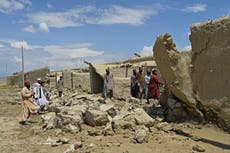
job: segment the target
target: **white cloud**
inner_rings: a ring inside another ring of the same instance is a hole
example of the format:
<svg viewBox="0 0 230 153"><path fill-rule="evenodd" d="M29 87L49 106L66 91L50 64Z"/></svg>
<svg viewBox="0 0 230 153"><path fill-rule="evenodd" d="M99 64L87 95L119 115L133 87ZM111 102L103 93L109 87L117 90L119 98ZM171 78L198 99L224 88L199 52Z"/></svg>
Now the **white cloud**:
<svg viewBox="0 0 230 153"><path fill-rule="evenodd" d="M69 27L74 27L83 25L81 23L84 19L85 18L84 13L91 12L94 8L90 6L86 7L84 7L72 9L62 12L41 12L29 14L26 15L29 23L39 24L42 23L46 23L48 27L62 28Z"/></svg>
<svg viewBox="0 0 230 153"><path fill-rule="evenodd" d="M23 45L23 48L29 50L34 48L25 41L20 41L8 39L6 40L0 40L2 42L7 43L13 48L17 48L17 49L22 47Z"/></svg>
<svg viewBox="0 0 230 153"><path fill-rule="evenodd" d="M93 45L86 43L83 44L82 44L74 45L76 44L60 45L54 45L44 46L44 50L49 52L53 54L53 56L64 57L73 58L77 58L88 57L88 56L92 57L101 55L105 52L100 51L96 51L89 48Z"/></svg>
<svg viewBox="0 0 230 153"><path fill-rule="evenodd" d="M46 23L40 23L39 26L39 30L42 32L49 32L49 28Z"/></svg>
<svg viewBox="0 0 230 153"><path fill-rule="evenodd" d="M32 45L25 41L21 41L9 39L7 40L0 40L5 46L4 50L8 50L9 51L1 52L1 47L0 50L0 55L3 57L9 57L8 53L11 53L10 57L11 61L10 60L11 65L15 64L16 66L21 60L20 53L20 49L23 44L24 49L25 63L25 67L26 71L34 69L45 66L49 66L52 69L59 70L57 69L76 68L77 64L79 65L77 66L83 66L83 59L90 59L94 61L99 61L102 57L106 57L103 51L99 51L92 49L93 45L89 43L74 44L42 45ZM12 71L18 71L15 67L15 70L12 69ZM114 60L114 55L110 58ZM80 61L78 60L81 59ZM1 65L1 60L0 63Z"/></svg>
<svg viewBox="0 0 230 153"><path fill-rule="evenodd" d="M47 3L47 8L53 8L53 4L52 6L50 3Z"/></svg>
<svg viewBox="0 0 230 153"><path fill-rule="evenodd" d="M153 9L152 7L147 7L129 8L121 6L113 6L109 8L97 8L93 6L88 6L78 7L61 12L39 12L25 15L28 19L27 22L34 24L46 23L48 27L62 28L69 27L76 27L81 26L87 24L120 24L139 25L144 24L144 23L150 16L157 15L159 11L163 9L164 8L160 5L159 5Z"/></svg>
<svg viewBox="0 0 230 153"><path fill-rule="evenodd" d="M36 31L33 25L29 25L29 26L23 28L23 30L29 32L33 33L36 32Z"/></svg>
<svg viewBox="0 0 230 153"><path fill-rule="evenodd" d="M184 47L183 46L182 51L190 51L191 49L191 45L188 45Z"/></svg>
<svg viewBox="0 0 230 153"><path fill-rule="evenodd" d="M204 4L196 4L188 6L181 10L185 12L190 12L194 13L206 11L206 6L208 5Z"/></svg>
<svg viewBox="0 0 230 153"><path fill-rule="evenodd" d="M86 22L94 24L122 24L139 25L144 24L145 20L149 17L158 13L158 10L155 10L147 8L127 8L120 6L112 6L111 8L105 9L99 9L98 12L100 12L100 15L95 18L89 18Z"/></svg>
<svg viewBox="0 0 230 153"><path fill-rule="evenodd" d="M15 11L22 10L31 5L32 5L32 4L31 0L1 0L0 5L0 12L2 13L9 14L14 12Z"/></svg>
<svg viewBox="0 0 230 153"><path fill-rule="evenodd" d="M4 48L4 45L0 44L0 48Z"/></svg>
<svg viewBox="0 0 230 153"><path fill-rule="evenodd" d="M142 50L140 51L140 55L143 56L153 56L153 46L144 46Z"/></svg>

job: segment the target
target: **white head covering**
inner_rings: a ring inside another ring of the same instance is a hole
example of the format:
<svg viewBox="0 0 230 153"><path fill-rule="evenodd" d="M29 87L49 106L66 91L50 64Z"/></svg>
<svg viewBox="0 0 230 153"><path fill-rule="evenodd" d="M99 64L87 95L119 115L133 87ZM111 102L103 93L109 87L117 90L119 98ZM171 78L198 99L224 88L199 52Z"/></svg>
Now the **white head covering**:
<svg viewBox="0 0 230 153"><path fill-rule="evenodd" d="M41 78L37 78L37 81L41 81Z"/></svg>

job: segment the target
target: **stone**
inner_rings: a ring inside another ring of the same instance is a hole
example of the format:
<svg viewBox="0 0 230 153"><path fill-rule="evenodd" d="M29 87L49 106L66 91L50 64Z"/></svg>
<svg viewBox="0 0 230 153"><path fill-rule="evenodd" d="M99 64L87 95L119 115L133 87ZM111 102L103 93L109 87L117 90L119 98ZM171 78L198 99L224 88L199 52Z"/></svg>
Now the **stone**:
<svg viewBox="0 0 230 153"><path fill-rule="evenodd" d="M173 128L169 123L165 122L161 122L157 124L156 125L155 127L160 131L162 131L167 132L172 130Z"/></svg>
<svg viewBox="0 0 230 153"><path fill-rule="evenodd" d="M139 104L140 103L140 99L134 97L130 97L129 102L132 103Z"/></svg>
<svg viewBox="0 0 230 153"><path fill-rule="evenodd" d="M79 148L82 148L83 145L81 141L78 141L74 143L74 148L75 150Z"/></svg>
<svg viewBox="0 0 230 153"><path fill-rule="evenodd" d="M105 98L100 97L99 99L98 97L98 102L102 104L103 104L107 103L105 102Z"/></svg>
<svg viewBox="0 0 230 153"><path fill-rule="evenodd" d="M69 143L69 139L67 138L59 138L58 142L61 142L63 144L68 144Z"/></svg>
<svg viewBox="0 0 230 153"><path fill-rule="evenodd" d="M112 118L117 115L117 112L114 106L114 104L103 104L101 105L100 106L100 110L108 113Z"/></svg>
<svg viewBox="0 0 230 153"><path fill-rule="evenodd" d="M71 144L68 149L63 152L65 153L74 153L75 151L74 144Z"/></svg>
<svg viewBox="0 0 230 153"><path fill-rule="evenodd" d="M60 106L59 105L55 105L53 104L48 106L48 111L51 112L60 113Z"/></svg>
<svg viewBox="0 0 230 153"><path fill-rule="evenodd" d="M48 137L45 143L42 144L52 145L51 146L53 147L58 146L63 144L60 142L58 142L58 138L54 138Z"/></svg>
<svg viewBox="0 0 230 153"><path fill-rule="evenodd" d="M91 126L101 126L106 125L109 121L107 114L108 113L98 110L87 110L85 114L85 123Z"/></svg>
<svg viewBox="0 0 230 153"><path fill-rule="evenodd" d="M83 120L81 116L80 115L76 115L72 116L73 115L67 115L59 114L60 118L62 118L63 122L63 125L73 124L73 125L77 126L83 123Z"/></svg>
<svg viewBox="0 0 230 153"><path fill-rule="evenodd" d="M90 143L89 146L91 148L93 148L95 145L96 144Z"/></svg>
<svg viewBox="0 0 230 153"><path fill-rule="evenodd" d="M110 135L110 136L114 135L114 131L112 127L111 123L108 123L106 127L104 128L102 132L104 136L106 136Z"/></svg>
<svg viewBox="0 0 230 153"><path fill-rule="evenodd" d="M114 117L112 121L112 127L116 134L117 133L122 133L124 129L125 130L130 129L130 130L134 129L134 128L136 124L136 123L133 116L129 113L125 114L120 114Z"/></svg>
<svg viewBox="0 0 230 153"><path fill-rule="evenodd" d="M44 115L41 116L41 117L43 121L44 125L43 127L46 129L52 129L57 128L62 126L62 122L61 121L56 115L54 112L49 112L51 113L48 113Z"/></svg>
<svg viewBox="0 0 230 153"><path fill-rule="evenodd" d="M84 104L80 105L76 105L69 107L62 107L61 109L61 113L71 115L80 115L80 116L84 115L87 109L88 109L88 105Z"/></svg>
<svg viewBox="0 0 230 153"><path fill-rule="evenodd" d="M136 108L132 113L132 115L133 115L137 125L144 125L148 127L150 127L154 125L155 124L155 120L148 115L144 110L145 109L140 108Z"/></svg>
<svg viewBox="0 0 230 153"><path fill-rule="evenodd" d="M100 130L89 130L88 133L89 136L98 136L102 135L102 131Z"/></svg>
<svg viewBox="0 0 230 153"><path fill-rule="evenodd" d="M52 146L53 147L59 146L64 144L68 144L69 143L69 139L65 138L61 138L53 137L55 138L48 137L45 143L43 144L47 144Z"/></svg>
<svg viewBox="0 0 230 153"><path fill-rule="evenodd" d="M65 126L64 125L63 130L64 132L73 134L76 133L80 132L81 130L79 127L71 124L69 124Z"/></svg>
<svg viewBox="0 0 230 153"><path fill-rule="evenodd" d="M134 139L137 143L147 143L148 141L149 129L143 125L139 125L141 126L138 126L135 128Z"/></svg>
<svg viewBox="0 0 230 153"><path fill-rule="evenodd" d="M76 143L70 145L69 148L63 153L72 153L76 152L77 149L82 148L83 145L82 144L79 140L78 142L74 142Z"/></svg>
<svg viewBox="0 0 230 153"><path fill-rule="evenodd" d="M63 135L62 130L60 129L56 129L55 134L56 136L60 136Z"/></svg>
<svg viewBox="0 0 230 153"><path fill-rule="evenodd" d="M205 152L205 150L202 146L198 145L196 145L192 147L193 150L199 152Z"/></svg>

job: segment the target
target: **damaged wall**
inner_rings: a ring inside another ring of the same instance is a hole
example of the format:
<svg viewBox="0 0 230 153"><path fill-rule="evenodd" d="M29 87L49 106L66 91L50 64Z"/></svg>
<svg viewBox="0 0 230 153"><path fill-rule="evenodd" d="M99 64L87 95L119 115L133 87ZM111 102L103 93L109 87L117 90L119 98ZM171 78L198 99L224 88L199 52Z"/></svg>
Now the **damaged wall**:
<svg viewBox="0 0 230 153"><path fill-rule="evenodd" d="M89 92L91 91L90 86L90 74L88 73L79 73L73 72L72 75L73 79L72 77L73 83L73 89L75 89L79 88L85 91Z"/></svg>
<svg viewBox="0 0 230 153"><path fill-rule="evenodd" d="M190 38L192 46L192 51L189 53L179 52L175 49L175 45L170 35L166 34L160 35L157 39L153 49L155 60L156 58L157 65L171 93L186 105L191 114L198 113L201 118L203 113L205 119L216 123L225 130L230 131L230 80L229 82L230 74L230 16L222 18L213 21L208 21L192 25Z"/></svg>
<svg viewBox="0 0 230 153"><path fill-rule="evenodd" d="M191 111L202 115L196 107L196 102L193 95L192 82L190 74L190 69L189 65L190 59L190 54L189 52L181 54L180 52L176 50L175 45L173 42L172 37L168 34L163 34L158 37L155 44L153 49L155 58L157 63L157 66L170 91L179 99L188 106Z"/></svg>
<svg viewBox="0 0 230 153"><path fill-rule="evenodd" d="M63 87L69 89L73 89L73 82L72 75L72 71L63 71L63 75L62 73L63 77Z"/></svg>
<svg viewBox="0 0 230 153"><path fill-rule="evenodd" d="M46 80L47 73L48 74L50 73L50 69L48 67L44 67L42 68L30 71L25 73L24 76L25 80L29 80L31 83L36 82L37 82L37 78L41 78L42 80ZM21 74L17 74L17 75L8 76L7 79L7 85L17 85L21 86L22 84L22 76Z"/></svg>
<svg viewBox="0 0 230 153"><path fill-rule="evenodd" d="M192 73L193 87L199 99L203 101L214 99L220 99L224 97L230 97L230 17L226 17L213 21L209 21L191 25L191 34L190 38L192 45L192 59L193 71Z"/></svg>

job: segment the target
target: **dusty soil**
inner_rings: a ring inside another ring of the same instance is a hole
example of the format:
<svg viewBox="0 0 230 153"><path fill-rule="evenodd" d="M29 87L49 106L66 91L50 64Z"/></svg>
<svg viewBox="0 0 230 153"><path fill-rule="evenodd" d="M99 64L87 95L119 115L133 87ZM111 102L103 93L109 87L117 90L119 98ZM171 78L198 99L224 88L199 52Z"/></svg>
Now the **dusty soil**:
<svg viewBox="0 0 230 153"><path fill-rule="evenodd" d="M124 133L111 136L90 136L87 131L93 131L98 129L84 125L82 127L82 131L76 134L64 133L57 129L45 131L42 128L42 121L40 115L32 115L30 120L34 122L32 125L23 125L19 124L21 117L21 109L19 93L18 94L19 89L6 87L1 85L0 90L0 152L5 153L62 153L69 148L70 144L73 144L78 141L82 141L83 147L74 152L108 153L153 153L151 152L160 153L187 153L198 152L191 149L195 146L198 145L204 149L208 153L230 153L230 135L211 125L195 125L191 123L176 124L172 124L173 126L177 126L179 130L177 131L170 131L166 132L162 131L158 131L153 129L149 136L149 142L142 144L136 144L132 142L133 138L133 131L128 131ZM48 137L58 137L56 136L67 138L71 141L67 144L54 147L45 143Z"/></svg>

